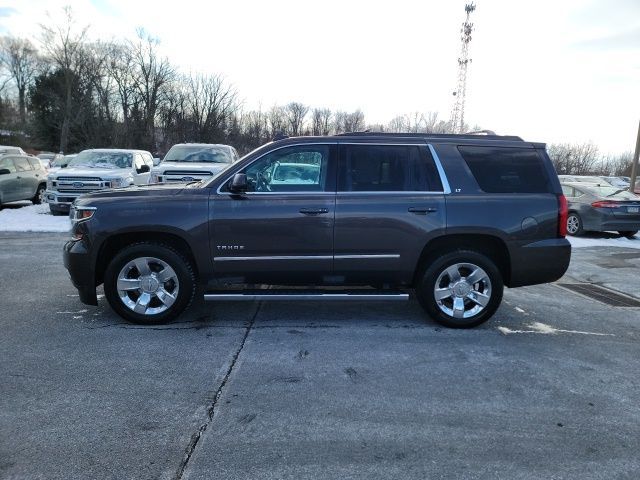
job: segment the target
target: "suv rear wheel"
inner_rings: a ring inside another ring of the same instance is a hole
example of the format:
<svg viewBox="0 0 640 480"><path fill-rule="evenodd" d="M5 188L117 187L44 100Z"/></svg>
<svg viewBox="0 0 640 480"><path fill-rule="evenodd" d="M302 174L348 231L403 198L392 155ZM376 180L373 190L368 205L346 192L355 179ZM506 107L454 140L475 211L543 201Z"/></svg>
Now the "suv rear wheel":
<svg viewBox="0 0 640 480"><path fill-rule="evenodd" d="M181 254L167 245L151 243L138 243L121 250L110 263L105 271L104 282L105 295L112 308L121 316L130 322L142 324L157 324L170 322L189 306L195 295L196 284L194 271L190 261Z"/></svg>
<svg viewBox="0 0 640 480"><path fill-rule="evenodd" d="M474 327L486 321L495 313L501 302L503 293L503 282L501 274L494 262L485 255L469 250L460 250L445 254L428 266L416 290L417 297L421 305L434 320L445 326L453 328L469 328Z"/></svg>

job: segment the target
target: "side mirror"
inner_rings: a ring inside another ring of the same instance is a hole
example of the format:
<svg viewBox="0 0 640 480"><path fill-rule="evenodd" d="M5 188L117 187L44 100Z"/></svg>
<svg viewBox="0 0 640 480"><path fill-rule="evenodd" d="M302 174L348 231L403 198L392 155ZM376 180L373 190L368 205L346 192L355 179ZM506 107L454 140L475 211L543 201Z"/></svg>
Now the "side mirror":
<svg viewBox="0 0 640 480"><path fill-rule="evenodd" d="M236 173L233 177L230 183L228 188L230 192L235 193L241 193L247 191L248 187L247 175L243 173Z"/></svg>
<svg viewBox="0 0 640 480"><path fill-rule="evenodd" d="M150 168L147 164L143 164L138 170L137 168L137 173L142 174L142 173L146 173L150 172Z"/></svg>
<svg viewBox="0 0 640 480"><path fill-rule="evenodd" d="M154 166L158 166L161 162L161 159L157 157L153 158L153 164Z"/></svg>
<svg viewBox="0 0 640 480"><path fill-rule="evenodd" d="M9 169L3 168L5 169L0 169L0 175L4 175L9 174L11 173Z"/></svg>

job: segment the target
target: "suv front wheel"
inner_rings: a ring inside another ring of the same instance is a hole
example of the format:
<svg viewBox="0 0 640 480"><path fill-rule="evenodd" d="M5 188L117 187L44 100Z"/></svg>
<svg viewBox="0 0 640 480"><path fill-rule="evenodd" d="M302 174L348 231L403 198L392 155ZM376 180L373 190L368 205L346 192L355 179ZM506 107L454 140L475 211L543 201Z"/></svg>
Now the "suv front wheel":
<svg viewBox="0 0 640 480"><path fill-rule="evenodd" d="M196 284L194 270L190 261L177 251L167 245L144 242L132 245L120 251L110 263L105 271L104 282L105 295L113 310L130 322L142 324L159 324L171 321L187 308L195 296Z"/></svg>
<svg viewBox="0 0 640 480"><path fill-rule="evenodd" d="M501 303L503 292L503 282L501 274L494 262L483 254L468 250L459 250L443 255L427 267L421 280L416 289L416 295L421 305L434 320L445 326L453 328L469 328L474 327L488 320L495 312Z"/></svg>

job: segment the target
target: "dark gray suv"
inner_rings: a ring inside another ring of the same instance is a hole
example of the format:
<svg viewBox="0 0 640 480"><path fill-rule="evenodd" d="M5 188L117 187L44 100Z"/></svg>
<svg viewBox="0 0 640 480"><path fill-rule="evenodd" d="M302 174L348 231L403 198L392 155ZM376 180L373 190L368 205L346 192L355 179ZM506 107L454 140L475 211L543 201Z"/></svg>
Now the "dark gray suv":
<svg viewBox="0 0 640 480"><path fill-rule="evenodd" d="M84 303L97 305L96 286L104 283L105 296L114 310L130 322L160 323L172 320L189 305L201 286L206 300L405 300L414 293L431 318L449 327L472 327L489 319L501 303L503 286L516 287L554 281L563 275L569 264L571 248L565 237L567 206L556 174L542 144L526 142L517 137L462 135L363 134L290 138L266 144L206 181L183 185L139 187L86 195L75 201L72 207L73 238L64 246L64 261Z"/></svg>

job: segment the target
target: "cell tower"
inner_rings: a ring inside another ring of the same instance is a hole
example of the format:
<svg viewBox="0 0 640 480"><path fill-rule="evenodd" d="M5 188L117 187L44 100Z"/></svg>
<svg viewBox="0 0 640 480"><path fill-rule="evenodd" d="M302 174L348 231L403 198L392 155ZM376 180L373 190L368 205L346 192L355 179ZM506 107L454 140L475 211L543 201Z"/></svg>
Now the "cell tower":
<svg viewBox="0 0 640 480"><path fill-rule="evenodd" d="M466 17L461 29L461 51L458 60L458 78L456 90L453 93L455 98L450 120L453 133L463 133L464 125L464 116L466 93L466 85L468 65L472 61L469 57L469 45L472 39L471 34L473 30L473 24L470 20L470 15L476 8L475 4L472 2L465 5Z"/></svg>

